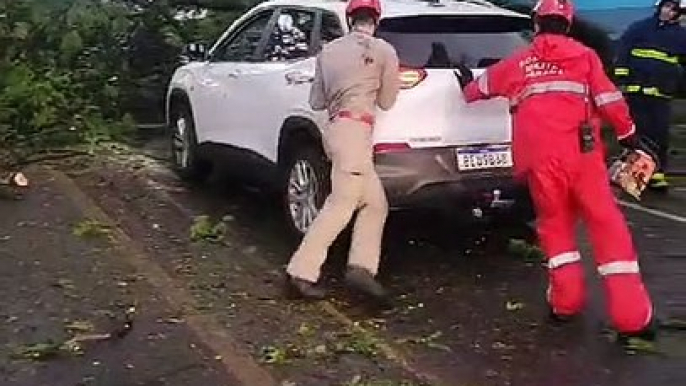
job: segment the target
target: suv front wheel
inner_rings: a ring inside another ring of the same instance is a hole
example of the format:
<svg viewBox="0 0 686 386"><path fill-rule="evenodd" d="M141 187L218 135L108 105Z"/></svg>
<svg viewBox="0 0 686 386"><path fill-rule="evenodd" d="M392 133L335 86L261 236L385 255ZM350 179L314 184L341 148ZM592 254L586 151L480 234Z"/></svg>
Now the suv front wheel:
<svg viewBox="0 0 686 386"><path fill-rule="evenodd" d="M309 141L295 146L289 153L285 167L285 182L282 189L283 205L287 224L290 232L296 239L301 239L320 210L330 192L330 165L320 147L315 145Z"/></svg>
<svg viewBox="0 0 686 386"><path fill-rule="evenodd" d="M200 182L208 178L211 173L212 166L210 162L199 157L197 149L198 145L193 115L190 107L186 103L178 102L172 108L170 118L170 129L171 161L174 169L181 179L188 181Z"/></svg>

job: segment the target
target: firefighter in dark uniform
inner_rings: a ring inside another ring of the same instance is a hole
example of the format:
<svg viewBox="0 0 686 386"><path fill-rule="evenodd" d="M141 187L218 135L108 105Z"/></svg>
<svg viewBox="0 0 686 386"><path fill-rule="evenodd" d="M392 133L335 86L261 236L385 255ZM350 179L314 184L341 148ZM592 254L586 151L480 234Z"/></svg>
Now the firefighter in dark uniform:
<svg viewBox="0 0 686 386"><path fill-rule="evenodd" d="M684 76L683 60L686 55L686 30L678 22L686 7L686 0L661 0L656 3L656 13L650 17L636 22L627 29L620 39L616 54L614 71L615 77L626 97L639 134L650 139L656 144L660 167L652 178L649 187L654 189L665 190L669 187L665 174L668 159L669 141L669 130L671 118L671 100L678 89L679 82Z"/></svg>

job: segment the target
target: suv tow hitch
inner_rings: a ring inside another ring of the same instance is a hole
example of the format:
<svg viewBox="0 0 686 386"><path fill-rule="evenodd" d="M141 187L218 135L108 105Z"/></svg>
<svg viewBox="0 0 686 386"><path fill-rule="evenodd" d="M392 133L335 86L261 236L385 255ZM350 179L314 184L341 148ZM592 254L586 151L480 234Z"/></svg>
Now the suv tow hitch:
<svg viewBox="0 0 686 386"><path fill-rule="evenodd" d="M478 218L484 218L484 211L491 211L506 210L511 208L515 203L515 199L510 199L502 198L502 191L499 189L495 189L488 193L484 193L478 205L477 205L472 209L472 213L473 217Z"/></svg>

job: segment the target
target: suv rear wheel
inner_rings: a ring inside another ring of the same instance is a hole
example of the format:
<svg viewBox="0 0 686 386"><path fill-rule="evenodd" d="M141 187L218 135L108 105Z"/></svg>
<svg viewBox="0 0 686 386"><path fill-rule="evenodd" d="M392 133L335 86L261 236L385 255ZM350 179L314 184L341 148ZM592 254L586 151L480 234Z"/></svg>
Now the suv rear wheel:
<svg viewBox="0 0 686 386"><path fill-rule="evenodd" d="M192 111L186 102L177 102L172 108L170 119L170 130L171 160L174 169L181 179L188 181L200 182L208 178L211 173L212 167L211 163L206 160L200 159L197 153L197 139Z"/></svg>
<svg viewBox="0 0 686 386"><path fill-rule="evenodd" d="M284 212L290 233L298 240L303 236L322 207L330 191L330 167L321 148L309 141L296 145L289 152L285 168L285 181L282 192Z"/></svg>

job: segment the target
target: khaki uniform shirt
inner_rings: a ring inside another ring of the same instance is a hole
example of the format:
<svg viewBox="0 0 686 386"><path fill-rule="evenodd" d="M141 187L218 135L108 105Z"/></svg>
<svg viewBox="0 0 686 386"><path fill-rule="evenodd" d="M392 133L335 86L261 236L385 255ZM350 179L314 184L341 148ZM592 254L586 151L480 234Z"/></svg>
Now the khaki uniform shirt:
<svg viewBox="0 0 686 386"><path fill-rule="evenodd" d="M398 56L394 48L387 42L360 31L354 31L325 45L317 58L315 76L310 95L309 102L313 110L327 110L330 117L334 117L339 111L349 111L355 115L368 114L374 116L377 106L383 110L389 110L395 103L400 88ZM335 166L351 172L366 172L373 166L373 141L371 127L357 120L345 119L334 119L331 126L324 134L325 147Z"/></svg>

